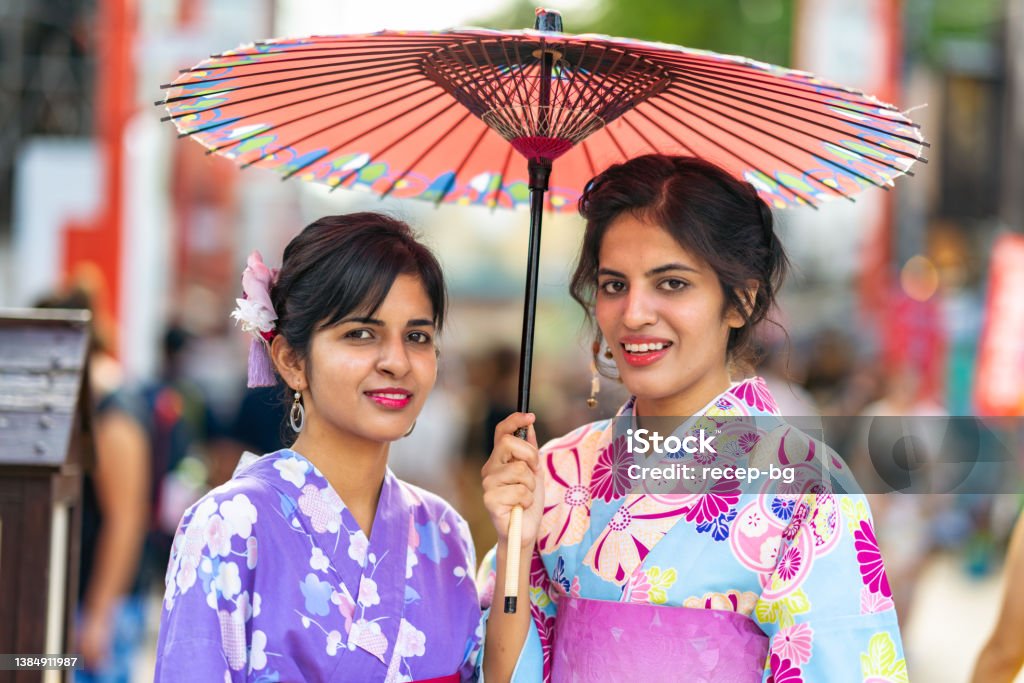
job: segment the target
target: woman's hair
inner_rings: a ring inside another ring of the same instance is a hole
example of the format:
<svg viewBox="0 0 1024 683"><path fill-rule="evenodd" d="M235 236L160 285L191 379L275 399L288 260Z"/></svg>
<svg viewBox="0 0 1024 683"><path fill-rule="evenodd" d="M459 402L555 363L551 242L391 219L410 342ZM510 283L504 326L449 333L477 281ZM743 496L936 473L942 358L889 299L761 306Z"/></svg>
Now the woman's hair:
<svg viewBox="0 0 1024 683"><path fill-rule="evenodd" d="M277 280L269 293L278 318L277 329L300 359L308 359L311 338L316 331L336 324L354 313L373 315L387 296L396 278L403 273L419 277L432 306L434 323L439 331L443 328L447 299L441 267L432 252L418 241L406 223L380 213L362 212L321 218L309 225L287 244Z"/></svg>
<svg viewBox="0 0 1024 683"><path fill-rule="evenodd" d="M774 230L771 210L749 183L738 180L721 168L705 160L683 156L645 155L610 167L590 181L579 201L579 210L587 225L577 265L570 284L570 292L591 321L597 282L598 258L603 237L614 220L626 211L645 222L662 227L685 249L708 264L717 276L725 298L725 312L732 305L743 317L745 326L730 330L727 348L729 359L750 362L754 326L767 318L788 267L788 259ZM747 288L751 280L758 284L753 304L743 302L738 294Z"/></svg>

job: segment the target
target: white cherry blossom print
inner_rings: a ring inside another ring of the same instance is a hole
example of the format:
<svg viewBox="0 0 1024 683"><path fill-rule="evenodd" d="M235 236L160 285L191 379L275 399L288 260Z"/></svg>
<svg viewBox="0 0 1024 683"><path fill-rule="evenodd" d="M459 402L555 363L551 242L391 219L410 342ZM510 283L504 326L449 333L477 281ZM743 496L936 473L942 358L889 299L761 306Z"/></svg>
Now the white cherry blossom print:
<svg viewBox="0 0 1024 683"><path fill-rule="evenodd" d="M200 531L207 521L217 510L217 502L212 498L206 498L200 502L198 506L194 509L193 515L189 523L189 528L198 527Z"/></svg>
<svg viewBox="0 0 1024 683"><path fill-rule="evenodd" d="M252 607L248 591L242 591L236 603L236 616L246 623L252 616Z"/></svg>
<svg viewBox="0 0 1024 683"><path fill-rule="evenodd" d="M229 524L234 533L245 539L252 535L252 526L257 522L257 509L245 494L236 494L232 499L221 503L219 509L220 514Z"/></svg>
<svg viewBox="0 0 1024 683"><path fill-rule="evenodd" d="M180 566L175 581L178 588L181 593L185 593L196 583L197 575L196 567L189 562L183 562Z"/></svg>
<svg viewBox="0 0 1024 683"><path fill-rule="evenodd" d="M425 634L403 618L400 623L400 627L395 646L396 650L396 655L400 657L416 657L423 656L425 652L426 637Z"/></svg>
<svg viewBox="0 0 1024 683"><path fill-rule="evenodd" d="M319 547L313 547L311 557L309 563L311 568L324 573L330 565L329 559Z"/></svg>
<svg viewBox="0 0 1024 683"><path fill-rule="evenodd" d="M251 639L251 648L249 658L249 672L258 671L266 668L267 660L266 651L267 637L265 632L261 630L254 630Z"/></svg>
<svg viewBox="0 0 1024 683"><path fill-rule="evenodd" d="M342 637L339 631L333 630L327 634L326 649L327 654L332 657L336 655L338 648L342 642Z"/></svg>
<svg viewBox="0 0 1024 683"><path fill-rule="evenodd" d="M760 560L762 565L769 566L774 565L780 549L781 542L781 538L777 537L771 537L764 541L760 548Z"/></svg>
<svg viewBox="0 0 1024 683"><path fill-rule="evenodd" d="M361 567L365 566L369 544L367 537L362 530L359 530L349 535L349 539L348 556Z"/></svg>
<svg viewBox="0 0 1024 683"><path fill-rule="evenodd" d="M215 514L210 517L206 524L204 536L211 555L225 557L231 552L231 541L232 531L230 525L219 515Z"/></svg>
<svg viewBox="0 0 1024 683"><path fill-rule="evenodd" d="M291 458L283 457L278 459L273 463L273 467L279 472L282 479L294 485L296 488L301 489L305 486L308 469L308 464L304 461L298 458Z"/></svg>
<svg viewBox="0 0 1024 683"><path fill-rule="evenodd" d="M224 598L230 600L241 591L241 585L240 574L238 565L233 562L228 561L220 564L214 581L214 585Z"/></svg>
<svg viewBox="0 0 1024 683"><path fill-rule="evenodd" d="M739 526L740 532L745 536L755 538L764 534L769 524L762 514L756 511L751 511L744 516Z"/></svg>
<svg viewBox="0 0 1024 683"><path fill-rule="evenodd" d="M358 601L359 605L366 607L370 607L380 603L380 599L376 582L367 576L363 576L360 582Z"/></svg>
<svg viewBox="0 0 1024 683"><path fill-rule="evenodd" d="M416 551L411 547L407 551L406 566L406 579L411 579L413 575L413 570L418 564L418 559Z"/></svg>
<svg viewBox="0 0 1024 683"><path fill-rule="evenodd" d="M255 536L251 536L246 539L246 567L251 570L257 566L257 540Z"/></svg>

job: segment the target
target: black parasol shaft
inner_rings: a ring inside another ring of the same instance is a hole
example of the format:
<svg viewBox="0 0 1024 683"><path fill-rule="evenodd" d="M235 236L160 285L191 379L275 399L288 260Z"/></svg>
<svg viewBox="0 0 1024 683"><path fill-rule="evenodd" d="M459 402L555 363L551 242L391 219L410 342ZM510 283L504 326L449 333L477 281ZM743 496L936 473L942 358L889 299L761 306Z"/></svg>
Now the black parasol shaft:
<svg viewBox="0 0 1024 683"><path fill-rule="evenodd" d="M552 162L551 158L533 157L528 160L528 168L530 199L530 227L525 291L517 406L517 412L528 412L536 311L536 306L544 196L548 188ZM508 537L508 554L506 560L506 582L504 594L504 612L508 614L517 612L517 580L519 572L521 527L523 510L517 506L511 513ZM554 52L542 48L538 95L538 114L539 130L543 136L547 133L550 102L551 75L554 64ZM557 13L538 12L536 26L537 30L561 30L561 21ZM517 438L526 439L529 431L525 428L521 428L516 431Z"/></svg>
<svg viewBox="0 0 1024 683"><path fill-rule="evenodd" d="M524 307L518 389L517 412L529 412L530 391L534 335L535 327L537 291L544 198L547 189L551 166L550 160L532 159L529 163L530 187L530 226L524 301ZM520 430L524 433L518 435L525 439L525 430Z"/></svg>

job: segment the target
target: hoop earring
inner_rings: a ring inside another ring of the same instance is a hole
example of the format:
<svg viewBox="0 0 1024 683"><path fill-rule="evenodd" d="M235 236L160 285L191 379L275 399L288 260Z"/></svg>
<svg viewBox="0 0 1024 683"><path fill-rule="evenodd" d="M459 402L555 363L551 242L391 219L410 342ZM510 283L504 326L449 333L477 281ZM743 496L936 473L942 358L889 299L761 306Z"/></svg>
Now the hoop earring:
<svg viewBox="0 0 1024 683"><path fill-rule="evenodd" d="M403 438L410 436L413 432L416 426L416 421L415 419L413 423L408 430L403 436Z"/></svg>
<svg viewBox="0 0 1024 683"><path fill-rule="evenodd" d="M305 415L304 407L301 401L301 395L299 391L295 391L292 405L289 414L289 422L292 429L295 433L300 433L304 427Z"/></svg>
<svg viewBox="0 0 1024 683"><path fill-rule="evenodd" d="M600 389L600 377L597 365L597 358L600 351L600 341L594 341L592 347L592 357L590 365L591 375L592 373L591 382L590 395L587 400L587 406L592 409L597 406L597 400L596 396Z"/></svg>

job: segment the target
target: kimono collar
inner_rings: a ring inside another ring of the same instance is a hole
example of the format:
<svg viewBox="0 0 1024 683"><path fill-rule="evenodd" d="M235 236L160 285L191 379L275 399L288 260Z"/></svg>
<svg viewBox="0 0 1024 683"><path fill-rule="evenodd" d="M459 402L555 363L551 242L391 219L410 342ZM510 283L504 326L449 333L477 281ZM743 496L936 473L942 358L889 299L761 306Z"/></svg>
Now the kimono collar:
<svg viewBox="0 0 1024 683"><path fill-rule="evenodd" d="M757 375L731 384L729 388L711 399L706 405L694 413L694 417L713 414L726 416L767 415L779 415L778 409L764 379ZM637 397L633 394L617 411L615 418L629 417L630 426L635 427Z"/></svg>

